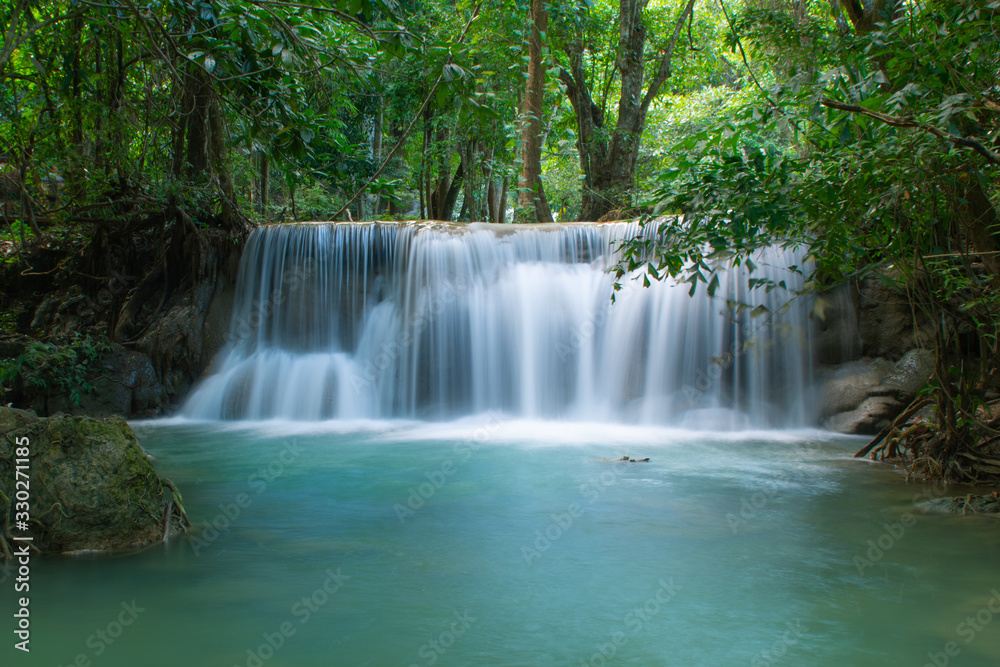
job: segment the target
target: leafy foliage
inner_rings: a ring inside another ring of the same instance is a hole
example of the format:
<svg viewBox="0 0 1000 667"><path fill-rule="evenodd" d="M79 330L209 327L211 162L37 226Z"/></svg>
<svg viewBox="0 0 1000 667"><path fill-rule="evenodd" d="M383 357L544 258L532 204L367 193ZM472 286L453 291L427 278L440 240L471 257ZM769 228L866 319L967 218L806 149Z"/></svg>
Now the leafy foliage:
<svg viewBox="0 0 1000 667"><path fill-rule="evenodd" d="M919 315L936 324L938 413L950 450L972 437L971 424L976 423L973 394L998 383L997 335L1000 330L1000 220L996 211L1000 166L993 149L1000 138L1000 107L995 75L1000 69L1000 3L967 1L907 3L876 19L870 29L850 31L829 15L793 15L780 11L745 11L734 23L732 47L750 52L753 67L768 73L775 83L758 89L756 101L673 146L678 162L663 173L656 198L673 217L645 222L657 226L657 237L631 241L617 275L645 266L647 278L670 277L710 287L718 268L743 262L757 249L773 244L806 246L810 260L808 289L814 291L877 272L895 278ZM981 367L949 370L961 345L972 345L982 360Z"/></svg>
<svg viewBox="0 0 1000 667"><path fill-rule="evenodd" d="M13 386L29 393L39 389L44 394L57 393L68 394L73 402L79 405L83 394L93 392L92 382L101 355L114 349L108 342L77 334L65 344L58 344L32 340L25 352L14 358L0 360L0 386Z"/></svg>

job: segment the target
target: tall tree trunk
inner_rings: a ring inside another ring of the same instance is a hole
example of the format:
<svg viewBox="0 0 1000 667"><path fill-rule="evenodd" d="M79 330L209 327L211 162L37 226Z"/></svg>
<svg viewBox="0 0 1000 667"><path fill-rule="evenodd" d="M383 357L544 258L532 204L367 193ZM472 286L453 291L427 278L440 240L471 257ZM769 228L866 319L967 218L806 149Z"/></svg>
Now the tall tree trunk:
<svg viewBox="0 0 1000 667"><path fill-rule="evenodd" d="M528 220L534 222L552 222L552 217L541 180L542 112L546 69L542 59L542 34L547 31L548 13L543 0L532 0L531 13L531 35L529 39L529 56L526 86L522 114L522 168L518 186L519 190L518 199L519 206L523 208Z"/></svg>
<svg viewBox="0 0 1000 667"><path fill-rule="evenodd" d="M617 48L616 69L621 77L617 122L608 141L603 109L594 102L584 64L584 49L582 35L567 42L565 49L569 62L569 69L561 69L560 76L576 114L581 171L584 175L580 220L598 220L614 210L630 208L639 148L650 104L658 96L665 81L670 77L673 54L685 23L691 18L696 0L688 0L675 22L673 32L667 46L661 51L657 68L644 90L646 65L644 57L647 34L641 15L647 3L640 0L620 0L619 15L619 40Z"/></svg>
<svg viewBox="0 0 1000 667"><path fill-rule="evenodd" d="M453 219L454 209L464 181L465 177L464 163L460 162L453 178L450 179L450 185L445 192L442 200L438 219L444 221L449 221Z"/></svg>
<svg viewBox="0 0 1000 667"><path fill-rule="evenodd" d="M855 30L859 34L865 34L872 31L877 22L892 18L902 5L901 0L871 0L867 2L860 0L841 0L841 4Z"/></svg>
<svg viewBox="0 0 1000 667"><path fill-rule="evenodd" d="M509 187L509 178L507 174L504 174L502 183L501 194L499 200L497 218L495 221L498 224L503 224L506 222L507 202Z"/></svg>
<svg viewBox="0 0 1000 667"><path fill-rule="evenodd" d="M382 98L378 97L376 103L378 107L373 119L372 140L372 160L373 164L376 169L381 165L382 157L382 150L384 123L384 116ZM377 218L381 209L381 196L376 193L373 198L372 205L373 218Z"/></svg>
<svg viewBox="0 0 1000 667"><path fill-rule="evenodd" d="M261 151L259 155L259 170L258 193L258 210L261 216L265 214L269 201L270 166L267 154Z"/></svg>
<svg viewBox="0 0 1000 667"><path fill-rule="evenodd" d="M208 155L208 111L210 103L207 76L201 68L194 68L187 76L185 82L188 98L188 106L186 110L186 142L185 163L187 175L191 180L196 180L207 174L209 168Z"/></svg>
<svg viewBox="0 0 1000 667"><path fill-rule="evenodd" d="M217 183L220 194L222 226L227 229L232 229L235 224L236 209L237 205L234 186L228 166L227 144L224 120L219 100L212 81L207 80L209 140L209 155L213 178Z"/></svg>
<svg viewBox="0 0 1000 667"><path fill-rule="evenodd" d="M499 202L498 198L499 194L496 185L494 171L494 159L495 151L490 145L482 163L483 176L486 183L485 202L485 213L486 221L491 223L496 221L497 217L497 209Z"/></svg>

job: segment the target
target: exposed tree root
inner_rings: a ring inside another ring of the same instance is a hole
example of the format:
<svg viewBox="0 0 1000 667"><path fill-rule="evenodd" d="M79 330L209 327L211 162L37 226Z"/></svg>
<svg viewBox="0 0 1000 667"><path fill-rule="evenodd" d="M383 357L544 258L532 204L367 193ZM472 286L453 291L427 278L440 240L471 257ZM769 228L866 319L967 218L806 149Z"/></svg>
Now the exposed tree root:
<svg viewBox="0 0 1000 667"><path fill-rule="evenodd" d="M180 533L186 532L191 527L191 523L184 508L183 499L179 491L176 487L169 479L163 478L161 482L163 486L170 490L172 497L165 505L163 520L163 539L166 540L174 530Z"/></svg>
<svg viewBox="0 0 1000 667"><path fill-rule="evenodd" d="M862 457L869 454L876 446L894 432L898 433L901 426L921 409L926 406L932 403L931 399L926 397L918 397L894 420L887 426L881 430L869 444L857 452L854 456L856 458Z"/></svg>

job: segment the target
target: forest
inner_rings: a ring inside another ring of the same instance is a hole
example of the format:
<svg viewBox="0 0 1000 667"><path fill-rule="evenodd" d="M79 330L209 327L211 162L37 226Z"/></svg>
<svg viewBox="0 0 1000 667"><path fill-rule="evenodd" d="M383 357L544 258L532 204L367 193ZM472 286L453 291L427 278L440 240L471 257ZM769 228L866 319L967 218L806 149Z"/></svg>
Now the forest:
<svg viewBox="0 0 1000 667"><path fill-rule="evenodd" d="M138 3L127 0L6 1L0 63L0 189L3 199L4 335L30 332L45 292L74 285L103 297L72 327L34 326L32 352L9 355L1 380L12 397L32 382L79 392L88 386L86 365L109 344L133 344L190 288L220 267L253 225L304 220L425 220L512 223L637 219L658 233L629 241L616 276L639 270L645 283L670 277L714 294L720 271L773 244L807 249L804 292L822 295L837 285L875 278L903 295L936 360L932 382L909 409L935 405L935 424L894 422L876 452L891 455L910 450L934 476L1000 474L988 446L998 440L994 413L1000 358L1000 179L1000 3L983 0L729 0L396 2L377 0L160 0ZM755 290L787 289L764 278L750 278Z"/></svg>
<svg viewBox="0 0 1000 667"><path fill-rule="evenodd" d="M0 0L0 583L1 665L280 667L471 665L1000 666L997 520L1000 515L1000 0Z"/></svg>

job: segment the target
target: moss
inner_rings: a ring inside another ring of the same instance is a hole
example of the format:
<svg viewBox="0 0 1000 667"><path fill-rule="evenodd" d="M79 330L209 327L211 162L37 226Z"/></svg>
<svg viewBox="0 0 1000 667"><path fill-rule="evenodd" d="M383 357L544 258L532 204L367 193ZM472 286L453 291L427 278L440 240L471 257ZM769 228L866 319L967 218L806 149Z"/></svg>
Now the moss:
<svg viewBox="0 0 1000 667"><path fill-rule="evenodd" d="M157 542L162 538L164 513L167 503L161 482L125 420L119 417L103 419L58 415L45 419L37 419L4 434L0 443L0 490L10 498L14 485L13 445L17 437L27 436L31 444L31 530L36 546L43 551L109 550L134 548ZM0 423L12 422L16 417L4 414L0 408Z"/></svg>

